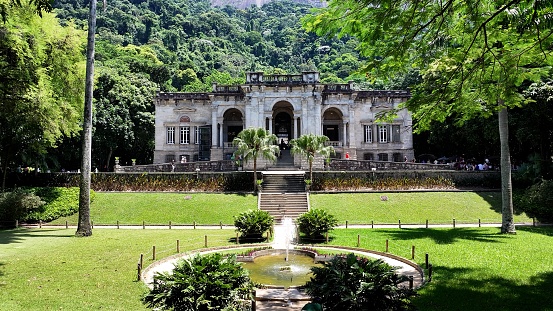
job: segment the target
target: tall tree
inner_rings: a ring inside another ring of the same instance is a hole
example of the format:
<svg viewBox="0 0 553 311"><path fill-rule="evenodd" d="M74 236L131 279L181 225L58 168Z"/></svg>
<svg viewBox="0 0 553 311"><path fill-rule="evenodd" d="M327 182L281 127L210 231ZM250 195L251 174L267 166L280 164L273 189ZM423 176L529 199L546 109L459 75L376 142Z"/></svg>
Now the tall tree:
<svg viewBox="0 0 553 311"><path fill-rule="evenodd" d="M240 132L236 138L234 138L233 143L238 147L235 153L235 157L242 156L244 161L253 160L254 178L254 190L257 186L257 158L260 156L270 161L276 161L277 155L279 148L276 144L278 139L276 135L270 133L266 130L262 128L248 128Z"/></svg>
<svg viewBox="0 0 553 311"><path fill-rule="evenodd" d="M364 71L375 77L396 73L414 67L420 69L423 81L415 87L407 106L413 115L419 130L427 129L432 122L441 122L449 116L454 116L459 124L474 117L486 117L498 112L500 131L503 210L501 233L514 233L512 194L508 140L508 109L524 103L518 89L526 81L537 80L548 72L551 61L552 23L552 2L547 0L469 1L450 0L442 1L416 0L383 1L361 0L334 1L329 2L329 7L304 20L304 25L308 30L323 34L353 35L360 40L359 48L368 59Z"/></svg>
<svg viewBox="0 0 553 311"><path fill-rule="evenodd" d="M316 155L319 154L326 159L330 157L330 155L335 153L333 146L325 146L325 143L330 139L326 136L322 135L307 134L299 137L299 138L290 140L290 145L292 146L291 151L294 154L299 154L307 159L309 167L309 177L311 181L313 180L312 171L312 165Z"/></svg>
<svg viewBox="0 0 553 311"><path fill-rule="evenodd" d="M37 17L32 6L9 6L8 18L4 24L0 24L0 101L0 168L4 174L2 178L2 189L5 184L5 175L10 165L17 164L32 164L42 157L48 147L55 146L61 137L74 135L79 129L79 111L81 107L82 86L83 82L82 68L83 34L75 29L72 24L62 28L53 14L44 14L42 18Z"/></svg>
<svg viewBox="0 0 553 311"><path fill-rule="evenodd" d="M92 129L92 108L93 94L94 72L95 33L96 27L96 10L97 0L90 0L90 9L88 27L87 54L86 73L86 78L84 107L82 151L80 185L79 206L78 227L76 232L76 236L86 237L92 235L92 228L90 220L90 196L91 174Z"/></svg>

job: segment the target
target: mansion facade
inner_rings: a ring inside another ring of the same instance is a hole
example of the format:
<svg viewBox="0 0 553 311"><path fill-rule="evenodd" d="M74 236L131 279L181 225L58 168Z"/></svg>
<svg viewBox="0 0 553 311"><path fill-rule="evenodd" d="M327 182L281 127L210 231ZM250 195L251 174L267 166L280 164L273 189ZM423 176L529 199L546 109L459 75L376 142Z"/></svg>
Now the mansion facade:
<svg viewBox="0 0 553 311"><path fill-rule="evenodd" d="M327 84L319 82L319 72L304 72L298 75L266 75L260 72L252 72L246 74L246 84L231 86L214 85L211 93L183 93L159 92L155 98L155 139L154 164L173 162L229 160L236 149L232 142L241 130L252 127L262 127L278 137L278 143L285 143L304 134L326 135L329 139L328 144L334 146L336 153L332 157L341 159L391 161L401 162L414 157L412 132L412 117L406 109L401 109L390 123L377 123L378 116L406 101L410 95L408 91L362 91L354 90L352 84ZM304 166L298 156L293 159L298 166Z"/></svg>

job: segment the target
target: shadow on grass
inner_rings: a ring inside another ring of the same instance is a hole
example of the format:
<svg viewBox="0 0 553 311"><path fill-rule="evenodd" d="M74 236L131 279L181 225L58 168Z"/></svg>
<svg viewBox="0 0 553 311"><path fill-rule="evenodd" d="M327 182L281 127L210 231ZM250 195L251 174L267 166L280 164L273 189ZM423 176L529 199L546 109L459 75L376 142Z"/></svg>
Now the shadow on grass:
<svg viewBox="0 0 553 311"><path fill-rule="evenodd" d="M416 306L424 310L500 310L504 311L533 310L552 310L553 302L553 296L550 289L553 288L553 271L538 274L529 278L528 284L516 284L511 280L499 276L491 277L474 278L478 271L460 268L449 268L435 265L433 281L424 288L414 300Z"/></svg>
<svg viewBox="0 0 553 311"><path fill-rule="evenodd" d="M238 244L245 244L262 243L266 243L269 241L264 237L246 237L240 236L238 239ZM235 244L237 243L236 238L235 236L234 238L230 238L228 241Z"/></svg>
<svg viewBox="0 0 553 311"><path fill-rule="evenodd" d="M26 238L34 237L37 238L65 237L73 237L73 234L58 234L63 229L42 229L38 230L34 229L18 228L19 229L8 230L4 230L0 231L0 244L5 244L20 243Z"/></svg>
<svg viewBox="0 0 553 311"><path fill-rule="evenodd" d="M501 193L500 191L498 192L476 192L476 194L480 196L482 198L489 204L490 204L490 209L500 214L502 213L502 204ZM519 207L518 209L515 203L514 210L514 215L520 215L524 213ZM513 196L521 195L520 191L519 192L513 193Z"/></svg>
<svg viewBox="0 0 553 311"><path fill-rule="evenodd" d="M478 228L457 228L453 229L413 228L414 229L391 230L379 230L388 234L396 239L403 240L425 239L427 238L432 240L438 244L452 244L460 240L467 240L479 242L494 243L498 243L509 237L505 235L500 234L499 229L497 229L497 233L490 233Z"/></svg>
<svg viewBox="0 0 553 311"><path fill-rule="evenodd" d="M548 236L553 236L553 226L540 227L526 226L517 226L516 229L518 231L530 232L531 233L540 234Z"/></svg>

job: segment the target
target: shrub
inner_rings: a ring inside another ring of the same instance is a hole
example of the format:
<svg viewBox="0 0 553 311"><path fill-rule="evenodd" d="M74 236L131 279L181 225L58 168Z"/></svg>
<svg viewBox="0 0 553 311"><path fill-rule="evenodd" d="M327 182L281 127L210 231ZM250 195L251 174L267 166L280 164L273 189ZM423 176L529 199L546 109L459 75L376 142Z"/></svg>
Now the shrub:
<svg viewBox="0 0 553 311"><path fill-rule="evenodd" d="M161 310L189 311L194 310L202 311L213 310L250 310L249 306L244 306L243 300L251 301L251 296L253 289L253 285L246 270L237 262L235 256L224 257L218 252L204 256L198 255L192 258L183 259L177 262L173 271L169 273L159 273L154 276L153 288L143 298L143 302L150 308Z"/></svg>
<svg viewBox="0 0 553 311"><path fill-rule="evenodd" d="M319 238L325 235L329 231L333 229L337 224L337 220L334 215L328 214L325 210L319 209L312 209L308 212L303 214L296 220L300 233L302 233L309 238Z"/></svg>
<svg viewBox="0 0 553 311"><path fill-rule="evenodd" d="M271 229L274 223L274 219L268 212L260 210L249 210L234 217L234 224L237 229L236 230L241 233L242 236L253 237L261 237L267 230Z"/></svg>
<svg viewBox="0 0 553 311"><path fill-rule="evenodd" d="M32 188L30 191L41 198L46 204L29 212L23 219L24 221L33 222L41 221L48 222L58 218L71 215L78 212L79 204L79 188L75 187L70 188L58 187L46 187L42 188ZM91 190L90 196L92 201L95 196L95 192Z"/></svg>
<svg viewBox="0 0 553 311"><path fill-rule="evenodd" d="M15 191L0 193L0 219L6 222L15 224L15 220L24 220L29 212L35 210L40 209L45 203L40 197L28 190L16 189Z"/></svg>
<svg viewBox="0 0 553 311"><path fill-rule="evenodd" d="M415 293L411 290L398 286L401 282L406 281L407 277L396 274L395 269L382 261L356 257L353 253L346 256L337 256L326 263L321 267L310 268L314 275L305 286L305 290L314 300L322 304L325 310L407 310L411 309L410 297Z"/></svg>
<svg viewBox="0 0 553 311"><path fill-rule="evenodd" d="M535 217L538 221L548 223L553 223L553 196L551 195L553 192L553 180L543 180L533 185L525 191L524 195L518 198L517 203L530 217Z"/></svg>

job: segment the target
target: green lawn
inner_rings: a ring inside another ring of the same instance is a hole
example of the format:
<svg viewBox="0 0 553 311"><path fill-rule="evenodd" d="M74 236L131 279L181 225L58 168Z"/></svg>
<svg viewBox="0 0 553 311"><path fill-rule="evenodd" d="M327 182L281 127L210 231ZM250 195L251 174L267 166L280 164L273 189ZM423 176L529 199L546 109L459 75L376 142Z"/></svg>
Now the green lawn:
<svg viewBox="0 0 553 311"><path fill-rule="evenodd" d="M500 235L497 228L426 229L395 229L391 230L375 229L346 229L334 230L331 244L353 246L357 246L357 235L360 235L361 247L385 252L385 242L388 238L390 252L411 259L411 246L415 246L415 261L424 267L425 253L429 254L430 261L433 265L433 281L419 291L419 295L414 301L419 310L518 310L553 310L553 228L549 227L517 227L517 235Z"/></svg>
<svg viewBox="0 0 553 311"><path fill-rule="evenodd" d="M141 282L136 282L136 269L138 260L141 253L145 256L145 267L152 262L152 246L156 246L157 259L176 253L176 241L180 240L181 251L195 249L204 247L204 236L208 234L208 246L229 245L229 239L236 235L233 230L135 230L95 229L92 236L87 238L74 237L75 229L20 229L18 230L0 231L0 310L20 311L33 310L70 310L74 311L105 310L146 310L140 300L147 287Z"/></svg>
<svg viewBox="0 0 553 311"><path fill-rule="evenodd" d="M133 230L95 229L92 238L75 238L73 229L20 229L0 231L0 310L145 310L141 303L140 298L147 288L140 282L136 282L136 264L140 253L145 254L145 266L152 262L151 247L156 244L158 258L175 254L176 240L180 240L181 250L197 249L204 247L204 236L208 235L209 246L228 245L235 233L231 230ZM414 303L421 310L553 310L553 296L549 293L553 287L553 228L519 227L517 235L510 236L498 234L498 228L424 229L341 229L332 232L332 245L356 246L358 234L363 248L385 251L385 239L389 240L390 252L410 259L412 245L416 246L416 261L423 266L425 253L429 253L430 260L434 267L434 280L420 291Z"/></svg>
<svg viewBox="0 0 553 311"><path fill-rule="evenodd" d="M86 238L74 238L75 229L21 229L0 231L0 310L146 310L139 300L147 288L140 282L136 282L136 264L141 253L145 254L145 266L152 262L152 246L156 246L157 259L176 253L176 240L180 240L181 251L203 248L206 234L209 246L229 245L235 236L234 230L120 230L95 228L93 236ZM363 248L384 251L386 238L390 243L390 252L410 259L412 244L416 247L416 262L424 264L424 254L428 253L434 268L434 280L419 291L415 304L421 310L553 310L553 256L553 227L518 227L516 235L500 235L497 228L417 229L338 229L333 231L331 244L356 247L358 234ZM452 218L462 221L480 218L484 221L500 221L498 193L430 193L347 194L311 195L312 207L323 208L338 216L341 222L360 223L381 222L423 223L425 219L436 222L450 223ZM200 224L232 223L232 216L256 206L257 197L251 195L171 194L141 193L98 193L91 212L94 223L140 223L144 220L150 223L189 223L196 221ZM524 215L518 215L516 221L530 221ZM389 197L387 201L380 201L381 194Z"/></svg>
<svg viewBox="0 0 553 311"><path fill-rule="evenodd" d="M257 209L257 196L249 194L244 195L236 194L219 194L191 193L187 194L169 193L121 193L99 192L91 205L91 218L94 224L115 224L118 220L122 224L140 224L144 221L149 224L166 224L170 221L174 224L192 224L195 220L196 224L210 225L222 223L227 224L234 224L233 216L249 209ZM68 216L52 222L52 224L65 224L66 219L69 224L77 224L78 215Z"/></svg>
<svg viewBox="0 0 553 311"><path fill-rule="evenodd" d="M424 224L428 218L430 224L451 224L454 217L457 223L477 223L479 218L483 222L501 222L501 202L500 193L494 192L415 192L411 193L353 193L331 194L310 194L311 208L321 208L336 216L342 225L347 220L350 224L391 223L397 223L399 219L405 224L411 223ZM257 195L195 193L189 194L165 193L102 193L97 193L91 207L91 218L95 224L115 224L118 220L122 224L157 224L190 224L194 222L205 225L214 224L233 224L233 216L249 209L257 209ZM57 219L51 224L77 224L77 215ZM514 216L517 223L533 221L524 214L519 214ZM382 201L380 196L388 196L388 201Z"/></svg>
<svg viewBox="0 0 553 311"><path fill-rule="evenodd" d="M376 223L398 223L398 219L405 224L424 224L427 220L432 224L450 224L455 217L457 223L477 223L479 218L483 222L501 223L501 194L496 192L407 192L405 193L349 193L327 194L314 194L310 195L311 208L320 208L336 216L341 224L347 220L350 224L370 224L372 220ZM524 214L518 214L514 216L516 222L531 222L532 220ZM381 196L387 196L387 201L381 200Z"/></svg>

